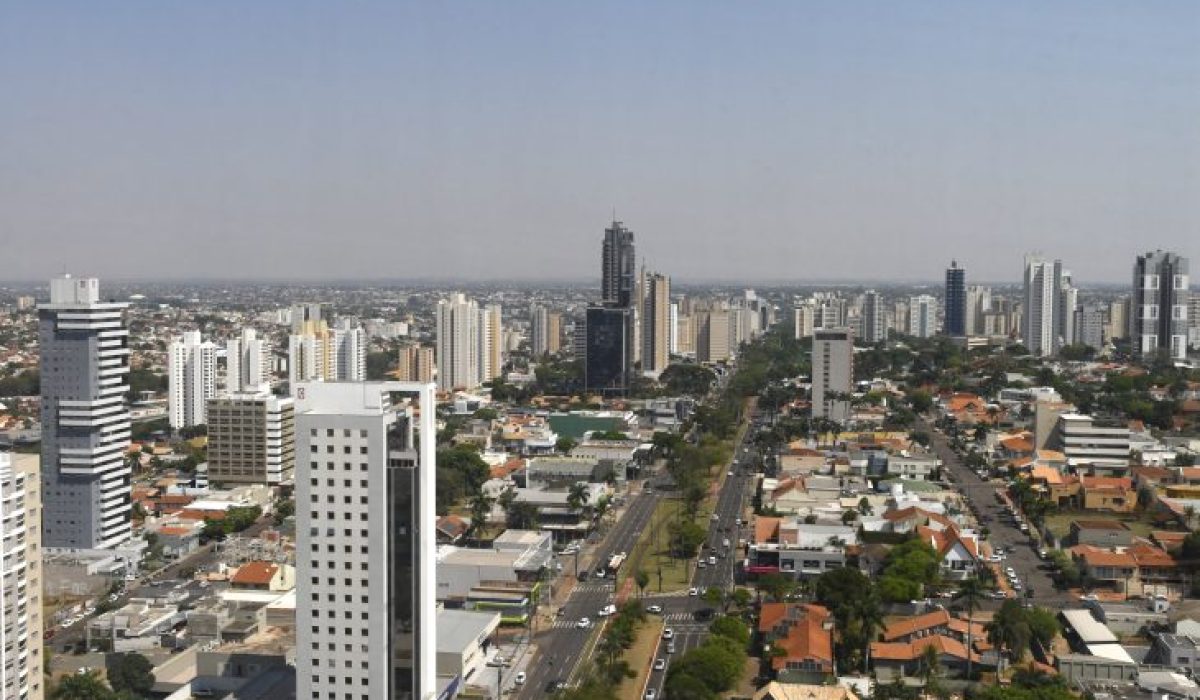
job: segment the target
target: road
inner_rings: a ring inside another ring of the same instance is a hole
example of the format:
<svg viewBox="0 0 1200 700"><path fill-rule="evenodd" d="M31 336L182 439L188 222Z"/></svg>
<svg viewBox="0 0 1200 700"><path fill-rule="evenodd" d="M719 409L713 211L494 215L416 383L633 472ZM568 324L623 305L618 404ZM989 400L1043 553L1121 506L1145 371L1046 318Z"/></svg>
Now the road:
<svg viewBox="0 0 1200 700"><path fill-rule="evenodd" d="M658 490L641 492L632 497L624 513L595 550L591 572L586 580L577 582L562 607L562 614L556 618L552 628L536 635L537 653L528 665L528 677L517 697L522 698L544 697L546 684L556 681L570 682L577 674L580 660L590 657L600 633L602 619L597 617L597 612L615 599L614 580L610 578L599 580L594 577L594 568L619 552L631 553L641 533L649 524L659 498ZM591 629L580 629L576 626L581 617L588 617L593 623ZM569 558L564 564L564 569L573 573L573 563Z"/></svg>
<svg viewBox="0 0 1200 700"><path fill-rule="evenodd" d="M1067 593L1056 590L1048 573L1038 567L1045 565L1036 555L1036 547L1032 544L1030 536L1022 533L1005 514L1004 507L995 497L996 490L1005 488L1002 483L982 479L965 465L950 446L948 438L924 421L922 427L930 436L933 450L943 463L943 473L951 479L954 487L973 505L973 510L980 524L989 530L989 540L993 546L1001 546L1008 552L1001 566L1013 568L1026 589L1032 588L1034 592L1033 600L1040 604L1062 603L1069 599Z"/></svg>

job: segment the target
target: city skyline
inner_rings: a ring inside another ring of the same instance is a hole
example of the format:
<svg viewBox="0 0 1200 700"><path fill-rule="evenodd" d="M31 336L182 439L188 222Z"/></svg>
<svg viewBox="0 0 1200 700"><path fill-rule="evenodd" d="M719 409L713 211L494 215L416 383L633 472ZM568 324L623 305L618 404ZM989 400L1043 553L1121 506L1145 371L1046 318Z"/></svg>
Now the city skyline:
<svg viewBox="0 0 1200 700"><path fill-rule="evenodd" d="M236 27L221 4L128 13L78 3L68 10L21 3L0 9L0 76L15 108L0 115L0 228L14 245L0 279L43 279L66 269L107 279L148 278L259 279L266 258L276 279L345 280L394 278L397 256L430 278L539 280L593 278L591 256L580 256L612 210L641 236L641 257L656 267L669 258L673 280L937 280L942 262L926 264L931 252L958 259L978 282L1016 279L1016 250L1069 258L1080 282L1124 282L1127 259L1152 246L1193 255L1188 245L1200 222L1195 203L1200 72L1186 58L1200 37L1188 5L1130 8L1064 3L1051 8L914 3L888 9L767 4L757 10L681 5L564 8L536 3L497 8L355 6L238 9ZM870 249L893 270L863 264L863 249ZM329 240L354 241L325 256Z"/></svg>

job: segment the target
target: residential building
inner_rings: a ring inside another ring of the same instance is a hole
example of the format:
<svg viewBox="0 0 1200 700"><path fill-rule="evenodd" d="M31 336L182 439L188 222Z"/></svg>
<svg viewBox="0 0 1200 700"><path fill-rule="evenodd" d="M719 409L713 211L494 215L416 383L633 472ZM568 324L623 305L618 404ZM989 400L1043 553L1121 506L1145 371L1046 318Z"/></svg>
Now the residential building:
<svg viewBox="0 0 1200 700"><path fill-rule="evenodd" d="M601 300L603 304L628 309L634 305L636 266L636 257L633 232L623 226L622 222L614 220L611 226L605 230L602 248Z"/></svg>
<svg viewBox="0 0 1200 700"><path fill-rule="evenodd" d="M1130 326L1130 315L1131 299L1127 296L1123 296L1108 303L1108 332L1107 337L1114 340L1129 338Z"/></svg>
<svg viewBox="0 0 1200 700"><path fill-rule="evenodd" d="M966 288L965 326L968 335L989 335L986 325L987 314L992 313L991 288L983 286L972 285Z"/></svg>
<svg viewBox="0 0 1200 700"><path fill-rule="evenodd" d="M40 700L44 695L42 620L42 570L39 523L41 516L41 502L38 481L38 458L32 455L12 455L0 451L0 609L0 617L4 622L0 643L0 700Z"/></svg>
<svg viewBox="0 0 1200 700"><path fill-rule="evenodd" d="M1049 262L1039 256L1028 254L1025 258L1024 285L1023 326L1022 336L1024 344L1033 355L1047 356L1056 353L1056 333L1059 326L1057 318L1060 308L1061 274L1062 266L1061 261Z"/></svg>
<svg viewBox="0 0 1200 700"><path fill-rule="evenodd" d="M489 304L480 309L479 332L478 341L480 345L478 355L480 359L478 385L501 376L503 371L502 308L499 304Z"/></svg>
<svg viewBox="0 0 1200 700"><path fill-rule="evenodd" d="M946 271L944 306L944 333L949 336L962 337L967 335L967 299L965 281L965 270L957 265L957 261L952 261L951 266Z"/></svg>
<svg viewBox="0 0 1200 700"><path fill-rule="evenodd" d="M881 296L876 290L869 290L864 294L862 312L863 340L868 343L877 343L887 340L887 325Z"/></svg>
<svg viewBox="0 0 1200 700"><path fill-rule="evenodd" d="M208 404L208 480L217 484L280 484L292 481L295 462L295 415L294 400L289 397L277 397L266 391L234 393L210 400Z"/></svg>
<svg viewBox="0 0 1200 700"><path fill-rule="evenodd" d="M772 654L770 663L777 680L781 682L824 683L832 679L836 672L834 663L832 639L833 620L827 608L813 604L783 603L763 603L760 610L757 630L764 647L779 648L779 654Z"/></svg>
<svg viewBox="0 0 1200 700"><path fill-rule="evenodd" d="M227 392L234 393L252 391L265 384L269 384L271 379L270 354L265 340L258 338L255 330L251 328L244 328L241 333L240 337L228 340L226 347L226 375L225 388Z"/></svg>
<svg viewBox="0 0 1200 700"><path fill-rule="evenodd" d="M1186 358L1188 341L1189 272L1187 259L1177 254L1160 250L1137 256L1135 261L1130 320L1130 333L1135 353L1151 359L1161 350L1165 350L1170 358L1178 360Z"/></svg>
<svg viewBox="0 0 1200 700"><path fill-rule="evenodd" d="M437 376L437 386L440 391L452 391L456 389L474 389L480 385L482 376L480 351L484 344L481 340L480 315L478 304L461 293L456 293L439 302L436 310Z"/></svg>
<svg viewBox="0 0 1200 700"><path fill-rule="evenodd" d="M656 375L666 369L670 359L670 333L671 327L670 278L657 272L643 276L643 304L641 310L642 371Z"/></svg>
<svg viewBox="0 0 1200 700"><path fill-rule="evenodd" d="M716 363L728 360L731 356L732 336L730 313L728 309L716 309L698 313L697 317L698 323L696 342L696 356L698 361L704 363Z"/></svg>
<svg viewBox="0 0 1200 700"><path fill-rule="evenodd" d="M1076 341L1097 351L1103 350L1106 342L1105 331L1105 315L1103 307L1093 304L1077 308L1075 325Z"/></svg>
<svg viewBox="0 0 1200 700"><path fill-rule="evenodd" d="M305 382L296 391L297 453L301 456L296 480L298 577L297 596L297 628L304 640L297 648L297 680L300 697L330 699L427 698L436 697L435 563L436 559L435 466L435 385L400 382L337 383Z"/></svg>
<svg viewBox="0 0 1200 700"><path fill-rule="evenodd" d="M216 394L216 347L211 341L202 341L200 331L188 331L172 342L168 349L168 415L171 427L177 429L206 424L206 402Z"/></svg>
<svg viewBox="0 0 1200 700"><path fill-rule="evenodd" d="M128 390L129 357L128 332L125 320L126 303L100 301L98 280L63 277L50 281L50 302L39 307L42 448L43 546L50 548L107 549L131 539L130 469L125 459L130 440L130 416L124 400Z"/></svg>
<svg viewBox="0 0 1200 700"><path fill-rule="evenodd" d="M426 383L433 382L435 378L435 364L434 349L427 346L407 345L400 348L398 360L397 379L403 381Z"/></svg>
<svg viewBox="0 0 1200 700"><path fill-rule="evenodd" d="M812 337L816 324L815 316L816 310L814 305L810 303L804 303L794 309L793 313L794 336L796 340Z"/></svg>
<svg viewBox="0 0 1200 700"><path fill-rule="evenodd" d="M844 423L850 416L850 393L853 387L853 333L848 329L824 328L814 332L812 359L812 414L814 418L824 418Z"/></svg>
<svg viewBox="0 0 1200 700"><path fill-rule="evenodd" d="M307 310L302 317L293 309L293 332L289 337L289 354L288 359L289 385L293 390L299 383L309 381L363 381L365 377L365 362L367 343L365 332L361 327L352 325L349 319L344 319L338 327L331 329L319 313L319 306L305 305L296 308Z"/></svg>
<svg viewBox="0 0 1200 700"><path fill-rule="evenodd" d="M530 348L535 357L557 354L561 348L560 339L562 330L562 318L560 313L551 311L545 306L535 303L530 309L531 329Z"/></svg>
<svg viewBox="0 0 1200 700"><path fill-rule="evenodd" d="M908 327L908 334L920 338L926 338L931 337L935 334L937 327L936 321L937 305L936 299L930 295L918 295L909 298Z"/></svg>

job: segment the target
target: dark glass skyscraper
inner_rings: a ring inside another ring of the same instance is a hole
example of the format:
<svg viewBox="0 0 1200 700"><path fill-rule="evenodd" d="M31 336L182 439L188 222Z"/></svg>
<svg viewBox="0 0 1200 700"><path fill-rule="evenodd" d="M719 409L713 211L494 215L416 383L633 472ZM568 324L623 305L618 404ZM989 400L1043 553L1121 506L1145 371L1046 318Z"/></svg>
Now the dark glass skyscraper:
<svg viewBox="0 0 1200 700"><path fill-rule="evenodd" d="M613 221L612 226L605 230L602 254L602 304L626 308L633 306L636 271L636 259L633 233L618 221Z"/></svg>
<svg viewBox="0 0 1200 700"><path fill-rule="evenodd" d="M961 337L966 335L966 297L965 270L957 265L957 261L952 261L951 265L946 271L943 332L950 336Z"/></svg>
<svg viewBox="0 0 1200 700"><path fill-rule="evenodd" d="M591 306L587 308L586 325L587 348L584 366L585 372L584 380L587 390L608 394L622 394L628 389L633 339L632 335L633 313L631 308L603 306Z"/></svg>
<svg viewBox="0 0 1200 700"><path fill-rule="evenodd" d="M1188 259L1177 254L1160 250L1137 256L1133 276L1133 293L1130 316L1131 336L1134 352L1144 357L1152 357L1164 350L1172 360L1186 359L1187 350L1189 315L1189 278Z"/></svg>

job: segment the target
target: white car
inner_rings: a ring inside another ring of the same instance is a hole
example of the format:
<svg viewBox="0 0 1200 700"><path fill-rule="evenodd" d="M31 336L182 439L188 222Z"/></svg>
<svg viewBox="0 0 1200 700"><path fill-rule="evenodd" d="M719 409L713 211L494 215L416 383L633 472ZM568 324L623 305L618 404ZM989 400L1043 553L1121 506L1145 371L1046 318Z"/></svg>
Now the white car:
<svg viewBox="0 0 1200 700"><path fill-rule="evenodd" d="M1015 574L1015 569L1012 567L1006 567L1005 572L1008 576L1014 576Z"/></svg>
<svg viewBox="0 0 1200 700"><path fill-rule="evenodd" d="M697 565L700 569L706 568L706 561L703 559L699 559Z"/></svg>
<svg viewBox="0 0 1200 700"><path fill-rule="evenodd" d="M713 513L710 519L713 521L718 521L720 518L718 514L717 513Z"/></svg>
<svg viewBox="0 0 1200 700"><path fill-rule="evenodd" d="M709 556L707 561L709 565L713 565L714 567L717 563L716 556Z"/></svg>
<svg viewBox="0 0 1200 700"><path fill-rule="evenodd" d="M656 690L651 688L646 691L645 696L645 700L655 700L657 696L656 695Z"/></svg>
<svg viewBox="0 0 1200 700"><path fill-rule="evenodd" d="M646 612L653 614L660 614L663 612L663 608L658 605L651 605L646 608Z"/></svg>
<svg viewBox="0 0 1200 700"><path fill-rule="evenodd" d="M733 471L731 470L727 472L727 476L732 477L733 475Z"/></svg>
<svg viewBox="0 0 1200 700"><path fill-rule="evenodd" d="M586 629L590 627L591 623L590 619L586 617L582 617L577 623L577 628L582 629Z"/></svg>
<svg viewBox="0 0 1200 700"><path fill-rule="evenodd" d="M600 617L606 617L615 614L617 610L615 605L609 604L598 611L597 615Z"/></svg>
<svg viewBox="0 0 1200 700"><path fill-rule="evenodd" d="M515 675L514 680L514 684L519 685L523 685L525 682L527 677L526 672L520 671Z"/></svg>
<svg viewBox="0 0 1200 700"><path fill-rule="evenodd" d="M688 594L691 597L695 597L699 595L699 591L697 587L693 587L689 589Z"/></svg>
<svg viewBox="0 0 1200 700"><path fill-rule="evenodd" d="M661 671L665 669L666 665L666 658L658 658L654 663L653 670L657 671Z"/></svg>
<svg viewBox="0 0 1200 700"><path fill-rule="evenodd" d="M665 628L662 634L662 639L669 640L673 639L674 633L672 628Z"/></svg>

